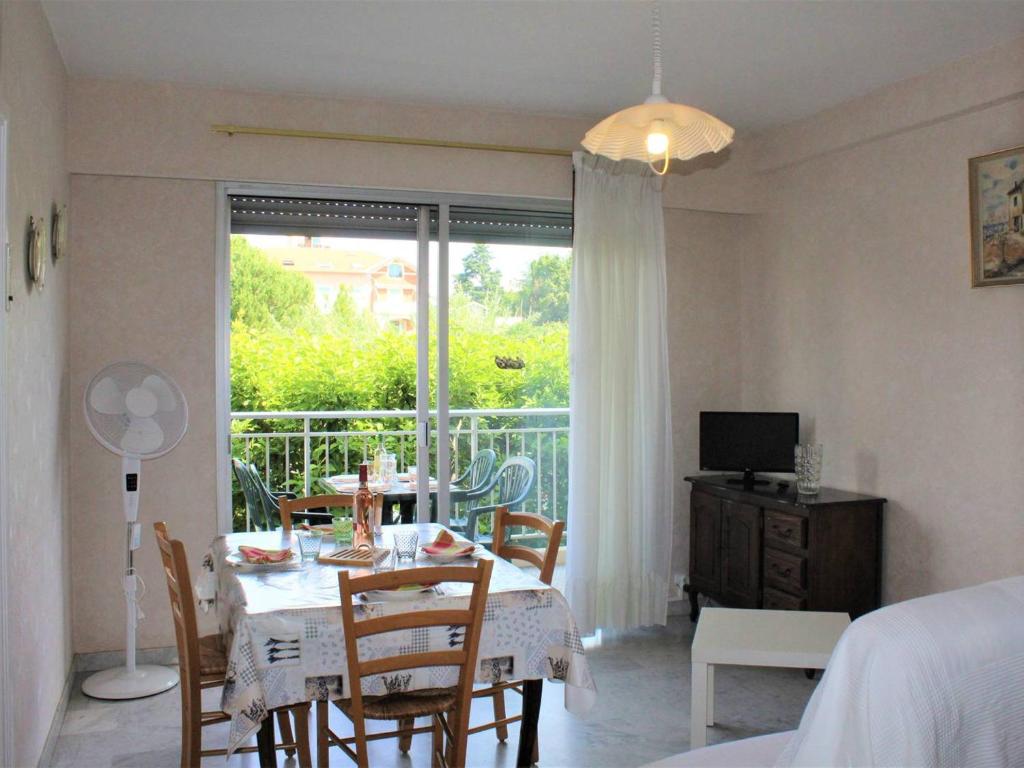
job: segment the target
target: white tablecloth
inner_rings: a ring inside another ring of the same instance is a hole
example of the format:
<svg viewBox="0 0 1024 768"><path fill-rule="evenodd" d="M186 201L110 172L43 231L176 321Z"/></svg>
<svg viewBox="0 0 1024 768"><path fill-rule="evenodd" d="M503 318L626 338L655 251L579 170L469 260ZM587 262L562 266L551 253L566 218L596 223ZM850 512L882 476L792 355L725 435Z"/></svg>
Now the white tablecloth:
<svg viewBox="0 0 1024 768"><path fill-rule="evenodd" d="M225 558L241 544L271 548L282 546L281 533L252 533L217 537L204 559L196 590L205 609L215 605L222 633L230 640L229 661L221 708L232 716L228 751L233 751L255 732L270 708L307 701L344 698L349 696L337 577L338 567L312 563L298 569L248 574L226 563ZM565 682L565 706L571 713L584 714L592 706L597 694L575 622L562 593L508 562L496 557L484 616L476 678L479 683L493 683L508 679L547 679ZM442 628L406 630L360 640L362 658L448 649L461 643L461 631ZM363 693L370 695L455 685L455 668L427 668L364 678ZM468 606L471 585L450 583L438 586L439 593L410 603L361 603L356 606L357 619L401 611ZM385 545L394 529L418 528L421 544L431 541L442 528L437 524L385 527ZM417 561L416 566L430 566L430 561Z"/></svg>

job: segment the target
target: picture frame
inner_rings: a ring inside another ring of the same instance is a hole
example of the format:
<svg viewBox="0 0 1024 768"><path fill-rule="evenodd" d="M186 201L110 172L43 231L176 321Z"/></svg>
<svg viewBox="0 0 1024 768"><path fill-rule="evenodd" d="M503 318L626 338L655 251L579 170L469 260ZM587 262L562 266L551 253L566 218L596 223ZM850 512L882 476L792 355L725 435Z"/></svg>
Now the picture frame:
<svg viewBox="0 0 1024 768"><path fill-rule="evenodd" d="M66 257L68 244L68 227L67 223L68 215L66 205L59 206L55 203L53 207L51 230L50 247L51 245L51 257L54 263Z"/></svg>
<svg viewBox="0 0 1024 768"><path fill-rule="evenodd" d="M1024 283L1024 145L972 158L968 161L971 239L971 287L983 287Z"/></svg>
<svg viewBox="0 0 1024 768"><path fill-rule="evenodd" d="M44 288L47 256L45 220L41 218L30 217L29 221L26 245L28 270L31 283L38 291Z"/></svg>

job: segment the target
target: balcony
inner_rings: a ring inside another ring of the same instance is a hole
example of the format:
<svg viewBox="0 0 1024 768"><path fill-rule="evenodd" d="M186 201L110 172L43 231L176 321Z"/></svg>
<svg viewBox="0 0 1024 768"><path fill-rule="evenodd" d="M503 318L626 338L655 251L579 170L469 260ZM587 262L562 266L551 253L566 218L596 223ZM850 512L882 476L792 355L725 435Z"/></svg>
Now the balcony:
<svg viewBox="0 0 1024 768"><path fill-rule="evenodd" d="M359 463L370 460L381 439L389 452L396 454L399 472L416 463L415 410L371 410L363 411L265 411L232 413L231 455L254 464L271 491L290 491L303 496L318 493L318 479L357 471ZM534 486L522 510L565 521L568 497L569 408L527 408L482 410L473 409L451 410L449 432L453 473L460 474L480 449L489 448L497 453L496 470L506 458L525 455L535 462L537 471ZM246 530L253 528L237 486L233 498L234 529ZM431 453L431 474L437 477L435 452Z"/></svg>

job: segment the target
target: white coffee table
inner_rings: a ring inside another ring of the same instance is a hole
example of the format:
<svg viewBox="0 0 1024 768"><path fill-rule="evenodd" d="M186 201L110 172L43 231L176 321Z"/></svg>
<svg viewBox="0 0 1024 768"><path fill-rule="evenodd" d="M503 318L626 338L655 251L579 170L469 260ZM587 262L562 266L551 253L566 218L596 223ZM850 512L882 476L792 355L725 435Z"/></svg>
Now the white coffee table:
<svg viewBox="0 0 1024 768"><path fill-rule="evenodd" d="M715 608L706 607L701 610L691 652L692 671L691 732L690 749L706 746L707 740L706 727L714 725L714 668L717 664L810 669L824 669L839 638L851 621L846 613Z"/></svg>

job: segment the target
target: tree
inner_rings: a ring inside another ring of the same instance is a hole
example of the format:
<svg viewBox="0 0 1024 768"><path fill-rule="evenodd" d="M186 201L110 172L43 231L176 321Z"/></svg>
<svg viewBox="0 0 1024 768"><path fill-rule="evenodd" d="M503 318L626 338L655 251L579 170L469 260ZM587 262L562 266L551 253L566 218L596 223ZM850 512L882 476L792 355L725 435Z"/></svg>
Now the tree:
<svg viewBox="0 0 1024 768"><path fill-rule="evenodd" d="M487 302L488 298L497 294L501 289L501 273L493 267L492 262L493 257L487 244L476 244L468 255L463 259L463 271L456 276L456 287L473 300L483 304Z"/></svg>
<svg viewBox="0 0 1024 768"><path fill-rule="evenodd" d="M315 309L313 284L305 275L290 272L269 260L263 252L242 236L232 234L231 239L231 321L240 321L250 328L293 328L307 320Z"/></svg>
<svg viewBox="0 0 1024 768"><path fill-rule="evenodd" d="M570 285L571 279L571 256L564 257L554 254L545 254L531 262L520 293L520 300L524 316L536 323L568 322Z"/></svg>

